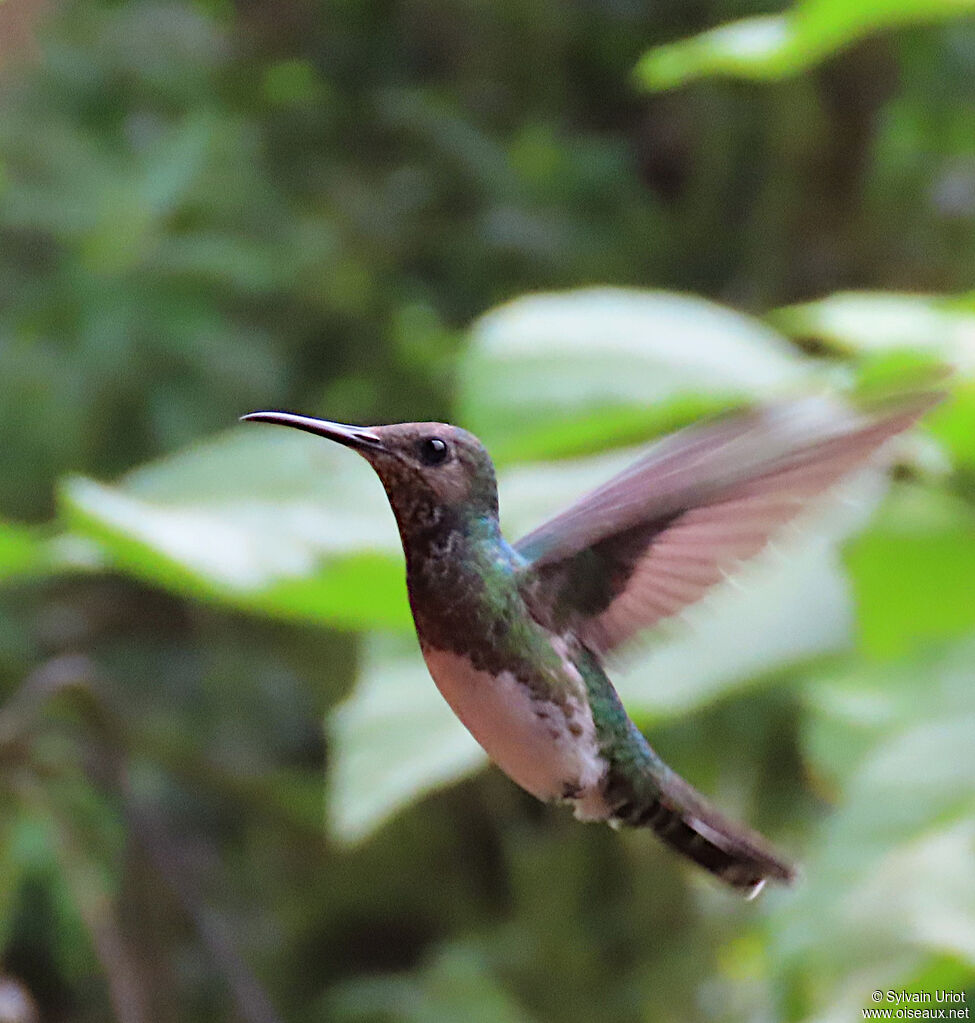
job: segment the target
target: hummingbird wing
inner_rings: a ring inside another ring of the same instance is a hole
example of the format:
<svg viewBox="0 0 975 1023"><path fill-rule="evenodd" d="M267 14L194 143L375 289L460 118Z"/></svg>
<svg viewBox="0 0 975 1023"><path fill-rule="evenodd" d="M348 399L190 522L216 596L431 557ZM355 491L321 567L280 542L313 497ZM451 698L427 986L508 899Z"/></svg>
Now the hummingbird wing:
<svg viewBox="0 0 975 1023"><path fill-rule="evenodd" d="M527 561L520 585L534 613L555 629L571 628L591 649L603 654L621 645L639 631L681 611L726 577L736 564L761 552L774 532L802 512L808 503L868 460L887 440L907 429L943 396L938 392L917 392L858 410L829 398L815 397L734 414L681 430L653 444L636 463L521 539L514 547Z"/></svg>

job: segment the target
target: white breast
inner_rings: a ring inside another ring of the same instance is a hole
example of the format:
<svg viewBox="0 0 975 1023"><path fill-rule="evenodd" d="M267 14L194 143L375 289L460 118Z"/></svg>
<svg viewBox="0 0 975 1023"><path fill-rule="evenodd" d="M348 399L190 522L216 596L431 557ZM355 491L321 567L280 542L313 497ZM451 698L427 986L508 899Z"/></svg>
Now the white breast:
<svg viewBox="0 0 975 1023"><path fill-rule="evenodd" d="M493 760L514 782L543 801L569 799L574 803L576 816L582 819L603 819L608 812L600 792L600 783L608 767L599 752L591 712L585 700L568 698L565 708L552 702L533 699L528 689L507 672L496 676L475 669L467 656L432 649L423 652L428 669L442 695L465 726ZM581 690L581 677L576 680Z"/></svg>

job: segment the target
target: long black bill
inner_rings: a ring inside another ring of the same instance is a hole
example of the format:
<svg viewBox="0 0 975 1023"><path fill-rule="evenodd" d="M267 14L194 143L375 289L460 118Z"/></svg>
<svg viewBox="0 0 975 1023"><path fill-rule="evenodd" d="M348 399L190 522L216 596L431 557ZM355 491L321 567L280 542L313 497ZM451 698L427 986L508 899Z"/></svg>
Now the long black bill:
<svg viewBox="0 0 975 1023"><path fill-rule="evenodd" d="M381 449L382 441L378 434L368 429L321 420L311 417L279 411L257 411L241 417L241 421L250 421L263 422L291 427L332 440L351 448L364 451Z"/></svg>

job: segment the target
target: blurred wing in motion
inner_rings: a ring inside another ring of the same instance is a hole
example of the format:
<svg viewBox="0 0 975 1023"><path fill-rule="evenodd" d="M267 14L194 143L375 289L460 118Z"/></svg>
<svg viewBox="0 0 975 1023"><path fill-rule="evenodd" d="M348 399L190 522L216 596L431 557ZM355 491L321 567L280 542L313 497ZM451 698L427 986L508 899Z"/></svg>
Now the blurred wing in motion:
<svg viewBox="0 0 975 1023"><path fill-rule="evenodd" d="M521 588L534 613L552 629L572 628L590 648L603 654L619 646L639 631L680 612L720 581L740 562L761 552L777 529L801 513L807 504L870 459L886 441L905 430L941 398L941 393L919 392L859 410L821 396L744 412L685 429L656 442L636 463L519 541L515 547L527 561Z"/></svg>

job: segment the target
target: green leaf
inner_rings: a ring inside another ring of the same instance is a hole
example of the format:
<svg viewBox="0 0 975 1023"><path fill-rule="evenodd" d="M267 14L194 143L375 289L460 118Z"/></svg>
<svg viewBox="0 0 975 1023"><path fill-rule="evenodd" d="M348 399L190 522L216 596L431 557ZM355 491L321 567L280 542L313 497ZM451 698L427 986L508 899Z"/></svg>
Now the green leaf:
<svg viewBox="0 0 975 1023"><path fill-rule="evenodd" d="M838 0L803 0L781 15L760 16L729 23L689 38L653 48L643 55L634 72L638 83L649 90L658 91L673 88L702 77L720 76L765 81L785 78L808 69L865 36L903 26L933 22L962 16L975 9L973 0L861 0L856 4Z"/></svg>
<svg viewBox="0 0 975 1023"><path fill-rule="evenodd" d="M975 626L975 602L972 597L975 574L975 517L964 503L919 487L900 488L875 528L852 543L846 555L859 610L860 644L872 657L889 658L909 652L925 642L962 634Z"/></svg>
<svg viewBox="0 0 975 1023"><path fill-rule="evenodd" d="M561 457L634 442L745 398L765 398L806 378L809 362L762 322L698 298L662 292L599 288L524 297L491 312L475 324L471 344L462 361L459 384L459 419L482 438L497 461Z"/></svg>
<svg viewBox="0 0 975 1023"><path fill-rule="evenodd" d="M0 583L38 579L65 573L102 571L109 566L104 551L90 538L68 533L52 534L48 528L29 527L19 524L0 521Z"/></svg>
<svg viewBox="0 0 975 1023"><path fill-rule="evenodd" d="M798 1018L826 1021L857 1017L874 989L930 990L924 979L945 972L949 964L975 966L975 888L972 884L971 861L975 838L975 691L971 684L975 639L921 655L893 669L852 665L825 673L805 686L805 699L814 721L804 729L804 751L818 775L841 793L835 813L824 821L808 849L801 885L775 905L768 945L774 958L774 972L794 985L806 1003ZM924 699L919 702L919 679L923 680Z"/></svg>
<svg viewBox="0 0 975 1023"><path fill-rule="evenodd" d="M64 483L61 493L64 515L74 532L97 542L117 569L183 594L218 599L268 614L343 626L409 628L409 620L398 537L384 495L370 468L349 452L293 432L243 426L204 445L131 474L114 487L77 477Z"/></svg>
<svg viewBox="0 0 975 1023"><path fill-rule="evenodd" d="M871 748L884 737L902 729L916 719L918 710L918 679L924 679L924 711L927 716L947 717L968 712L972 706L972 665L975 661L975 640L970 639L943 649L927 650L899 664L864 664L860 661L830 666L807 680L803 687L803 700L808 712L803 723L803 745L807 761L815 779L831 796L845 784Z"/></svg>
<svg viewBox="0 0 975 1023"><path fill-rule="evenodd" d="M933 360L955 369L955 379L947 381L951 391L947 401L926 418L926 425L959 464L975 465L975 344L975 298L971 295L956 297L888 292L843 292L812 302L777 309L767 316L771 323L791 336L815 340L840 354L857 356L866 375L908 369L912 358Z"/></svg>
<svg viewBox="0 0 975 1023"><path fill-rule="evenodd" d="M532 1018L494 976L480 949L475 946L456 944L441 949L433 960L419 970L409 974L378 975L345 982L326 998L327 1017L350 1021L392 1018L405 1023L531 1023Z"/></svg>
<svg viewBox="0 0 975 1023"><path fill-rule="evenodd" d="M975 382L957 385L948 400L931 414L927 421L928 428L950 455L956 464L970 469L975 468Z"/></svg>
<svg viewBox="0 0 975 1023"><path fill-rule="evenodd" d="M46 542L37 530L13 523L0 521L0 582L45 575L54 568Z"/></svg>
<svg viewBox="0 0 975 1023"><path fill-rule="evenodd" d="M330 829L341 841L358 841L400 808L437 787L454 781L487 763L485 754L457 719L438 692L426 670L415 642L375 635L365 643L356 691L334 714L329 725L331 761L328 804Z"/></svg>
<svg viewBox="0 0 975 1023"><path fill-rule="evenodd" d="M815 339L840 352L860 354L882 352L903 348L925 351L954 366L963 374L975 374L975 301L969 296L959 298L890 292L843 292L812 302L782 308L767 315L770 322L792 336Z"/></svg>
<svg viewBox="0 0 975 1023"><path fill-rule="evenodd" d="M975 840L975 706L969 686L967 711L917 718L917 705L900 730L878 745L855 771L836 814L826 821L805 866L803 883L790 898L780 900L769 944L780 967L804 979L806 993L812 1003L804 1016L822 1021L854 1017L873 989L905 988L932 963L947 955L975 966L975 887L971 882L971 858ZM831 984L816 984L821 977L831 977Z"/></svg>

